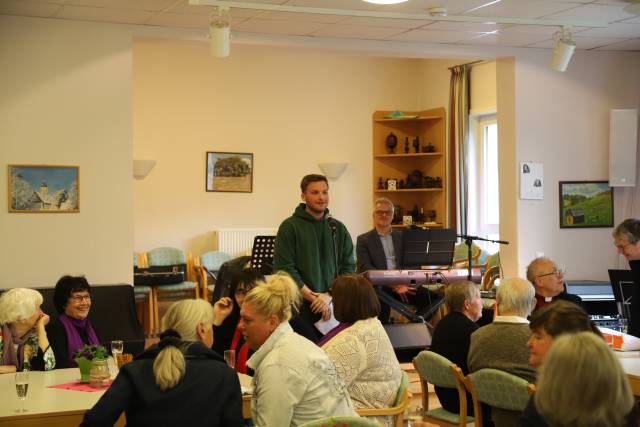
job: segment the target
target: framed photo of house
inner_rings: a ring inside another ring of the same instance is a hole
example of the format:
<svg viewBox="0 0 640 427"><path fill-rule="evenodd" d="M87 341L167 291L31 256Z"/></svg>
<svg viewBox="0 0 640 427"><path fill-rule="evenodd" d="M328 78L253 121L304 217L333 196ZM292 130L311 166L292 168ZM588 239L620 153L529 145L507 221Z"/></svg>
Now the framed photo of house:
<svg viewBox="0 0 640 427"><path fill-rule="evenodd" d="M613 227L614 210L613 195L613 188L609 186L608 181L559 181L560 228L582 228Z"/></svg>
<svg viewBox="0 0 640 427"><path fill-rule="evenodd" d="M252 193L253 162L253 153L207 152L206 155L206 192L241 192Z"/></svg>
<svg viewBox="0 0 640 427"><path fill-rule="evenodd" d="M8 165L8 205L10 213L79 213L79 166L39 165Z"/></svg>

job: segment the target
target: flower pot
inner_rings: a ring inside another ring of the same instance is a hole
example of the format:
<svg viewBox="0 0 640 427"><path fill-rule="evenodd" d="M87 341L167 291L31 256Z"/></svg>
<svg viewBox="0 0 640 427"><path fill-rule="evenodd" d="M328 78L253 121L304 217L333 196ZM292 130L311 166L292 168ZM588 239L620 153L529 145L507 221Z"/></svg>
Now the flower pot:
<svg viewBox="0 0 640 427"><path fill-rule="evenodd" d="M90 372L92 364L92 361L82 357L74 359L76 362L80 371L80 382L86 383L90 383Z"/></svg>
<svg viewBox="0 0 640 427"><path fill-rule="evenodd" d="M100 388L105 387L109 385L110 375L108 365L106 359L94 359L92 362L90 372L90 386L94 388Z"/></svg>

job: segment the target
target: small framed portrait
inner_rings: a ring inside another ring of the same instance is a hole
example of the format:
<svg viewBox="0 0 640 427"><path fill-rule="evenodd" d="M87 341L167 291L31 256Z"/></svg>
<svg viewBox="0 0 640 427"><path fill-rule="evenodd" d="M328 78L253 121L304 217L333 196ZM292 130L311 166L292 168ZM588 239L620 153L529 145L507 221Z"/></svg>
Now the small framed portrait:
<svg viewBox="0 0 640 427"><path fill-rule="evenodd" d="M397 188L397 180L395 179L389 179L387 182L387 189L390 190L396 190Z"/></svg>

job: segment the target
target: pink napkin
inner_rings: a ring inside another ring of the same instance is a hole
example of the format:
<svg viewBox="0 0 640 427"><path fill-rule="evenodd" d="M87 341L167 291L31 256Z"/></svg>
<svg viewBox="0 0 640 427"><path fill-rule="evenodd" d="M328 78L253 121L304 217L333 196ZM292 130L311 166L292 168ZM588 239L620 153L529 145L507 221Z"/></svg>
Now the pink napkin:
<svg viewBox="0 0 640 427"><path fill-rule="evenodd" d="M63 384L48 386L48 388L53 388L70 390L86 392L92 392L103 391L109 387L95 388L91 387L88 383L84 383L77 381L72 382Z"/></svg>

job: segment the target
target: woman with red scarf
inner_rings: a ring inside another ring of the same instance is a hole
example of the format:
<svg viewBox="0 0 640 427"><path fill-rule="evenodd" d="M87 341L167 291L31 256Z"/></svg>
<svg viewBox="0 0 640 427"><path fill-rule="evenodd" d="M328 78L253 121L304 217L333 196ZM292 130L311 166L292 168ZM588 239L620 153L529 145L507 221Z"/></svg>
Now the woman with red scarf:
<svg viewBox="0 0 640 427"><path fill-rule="evenodd" d="M52 322L49 328L50 341L55 354L57 368L66 368L77 367L74 356L77 350L82 349L85 344L96 345L100 344L98 337L88 317L91 305L90 285L84 277L64 276L57 282L54 293L54 304L59 314L58 318Z"/></svg>

